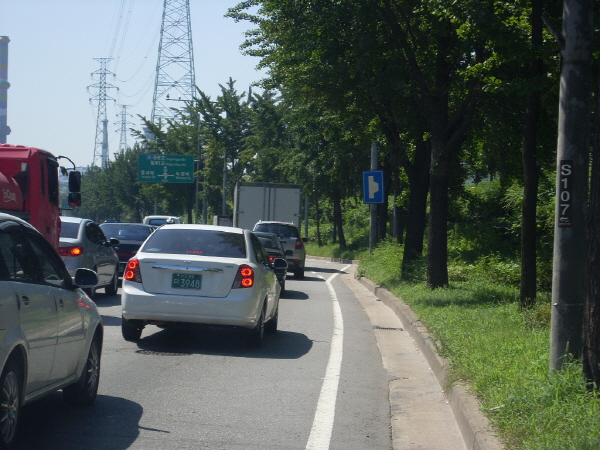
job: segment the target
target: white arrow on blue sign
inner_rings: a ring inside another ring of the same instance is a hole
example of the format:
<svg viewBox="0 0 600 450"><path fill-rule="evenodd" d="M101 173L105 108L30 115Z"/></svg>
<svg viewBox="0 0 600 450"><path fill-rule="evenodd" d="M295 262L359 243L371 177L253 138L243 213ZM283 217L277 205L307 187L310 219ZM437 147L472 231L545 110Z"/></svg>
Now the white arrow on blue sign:
<svg viewBox="0 0 600 450"><path fill-rule="evenodd" d="M376 170L374 171L363 171L363 183L364 203L369 204L373 204L384 203L384 191L383 170Z"/></svg>

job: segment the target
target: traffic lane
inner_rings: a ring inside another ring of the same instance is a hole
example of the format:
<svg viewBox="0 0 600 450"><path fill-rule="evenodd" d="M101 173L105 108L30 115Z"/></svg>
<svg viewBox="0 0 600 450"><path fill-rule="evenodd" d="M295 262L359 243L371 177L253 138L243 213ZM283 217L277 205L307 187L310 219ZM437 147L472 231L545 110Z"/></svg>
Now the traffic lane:
<svg viewBox="0 0 600 450"><path fill-rule="evenodd" d="M280 332L267 338L263 349L248 349L241 341L244 334L230 330L192 330L174 333L148 326L139 345L123 341L120 332L120 298L99 296L97 300L106 328L99 396L95 407L75 410L63 406L59 393L26 409L30 420L24 419L22 448L51 449L101 449L224 448L305 448L312 424L329 354L332 334L332 303L321 275L335 273L341 266L322 265L303 280L288 279L289 293L281 301ZM341 406L337 407L331 448L390 448L387 442L373 445L373 435L380 439L389 432L389 418L376 418L380 423L373 426L371 417L387 403L380 398L371 405L365 400L374 396L364 386L374 384L362 375L373 368L372 359L361 357L357 363L347 356L342 365L339 397ZM363 341L347 331L345 344L360 355L364 353L353 341ZM351 299L342 299L343 311L351 311L356 308ZM365 331L364 316L362 325L352 327Z"/></svg>
<svg viewBox="0 0 600 450"><path fill-rule="evenodd" d="M390 430L389 377L384 368L371 323L364 310L353 293L340 278L349 267L344 264L310 260L307 272L311 278L330 280L340 307L343 324L343 352L335 408L335 414L329 449L392 449Z"/></svg>

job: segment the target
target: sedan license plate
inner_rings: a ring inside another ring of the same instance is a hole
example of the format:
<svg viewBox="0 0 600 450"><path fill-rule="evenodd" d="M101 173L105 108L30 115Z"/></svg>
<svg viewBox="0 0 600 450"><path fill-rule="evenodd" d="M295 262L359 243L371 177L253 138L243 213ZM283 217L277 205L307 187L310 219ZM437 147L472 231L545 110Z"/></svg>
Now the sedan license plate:
<svg viewBox="0 0 600 450"><path fill-rule="evenodd" d="M196 274L191 274L173 273L172 278L172 288L189 289L201 289L202 279L202 275Z"/></svg>

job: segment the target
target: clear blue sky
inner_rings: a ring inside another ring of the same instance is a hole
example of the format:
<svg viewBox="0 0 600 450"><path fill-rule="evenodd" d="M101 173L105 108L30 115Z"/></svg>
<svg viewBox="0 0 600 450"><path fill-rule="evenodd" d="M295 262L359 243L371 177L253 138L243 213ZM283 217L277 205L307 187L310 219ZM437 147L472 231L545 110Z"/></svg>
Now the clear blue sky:
<svg viewBox="0 0 600 450"><path fill-rule="evenodd" d="M110 160L119 147L120 131L119 104L132 105L127 109L129 128L142 129L138 114L150 119L163 6L164 0L0 0L0 34L10 38L8 53L8 125L13 129L6 142L46 149L54 154L68 156L79 166L87 166L93 161L97 115L97 103L89 101L98 91L86 88L99 80L90 75L101 67L94 57L114 57L108 69L116 74L116 78L110 77L107 82L120 88L108 90L107 94L116 100L107 102ZM242 55L239 48L244 40L243 32L251 26L247 22L239 23L223 17L228 8L236 5L239 0L190 0L196 83L199 88L215 99L220 92L219 84L225 85L230 77L236 81L237 92L247 92L249 85L264 75L254 70L260 59ZM134 140L128 133L127 144L133 146Z"/></svg>

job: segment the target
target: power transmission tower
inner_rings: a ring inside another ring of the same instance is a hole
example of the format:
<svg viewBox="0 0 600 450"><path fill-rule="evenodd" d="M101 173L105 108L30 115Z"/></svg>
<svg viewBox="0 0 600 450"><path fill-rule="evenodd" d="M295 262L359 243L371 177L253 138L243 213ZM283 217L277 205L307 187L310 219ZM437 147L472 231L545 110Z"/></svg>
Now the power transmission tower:
<svg viewBox="0 0 600 450"><path fill-rule="evenodd" d="M107 65L113 58L93 58L100 63L101 67L96 71L92 73L92 77L96 74L99 78L99 82L87 87L98 89L98 94L90 99L90 101L98 101L98 110L96 132L95 138L94 155L92 165L96 165L99 158L101 161L101 168L106 168L108 161L108 133L107 128L108 120L106 110L106 100L115 100L107 95L107 89L119 89L105 81L108 74L115 75L107 69Z"/></svg>
<svg viewBox="0 0 600 450"><path fill-rule="evenodd" d="M174 118L177 114L168 103L169 98L187 100L191 101L194 95L195 79L189 0L164 0L164 4L154 91L151 122L156 123L160 119Z"/></svg>
<svg viewBox="0 0 600 450"><path fill-rule="evenodd" d="M133 123L127 121L127 117L133 117L132 115L127 113L127 108L132 105L118 105L121 109L121 113L116 116L121 118L120 122L115 122L115 125L120 125L120 135L119 152L122 152L128 149L127 140L127 125L133 125Z"/></svg>

